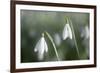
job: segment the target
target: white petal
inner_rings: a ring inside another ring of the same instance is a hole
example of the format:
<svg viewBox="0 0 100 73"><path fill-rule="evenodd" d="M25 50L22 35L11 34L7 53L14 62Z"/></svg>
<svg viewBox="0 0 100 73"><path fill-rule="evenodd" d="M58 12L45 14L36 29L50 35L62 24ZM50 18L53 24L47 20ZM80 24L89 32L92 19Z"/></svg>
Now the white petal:
<svg viewBox="0 0 100 73"><path fill-rule="evenodd" d="M35 47L34 52L37 52L37 48L36 49Z"/></svg>
<svg viewBox="0 0 100 73"><path fill-rule="evenodd" d="M67 24L66 24L63 31L62 35L63 39L64 40L68 38L68 33Z"/></svg>
<svg viewBox="0 0 100 73"><path fill-rule="evenodd" d="M43 55L44 51L44 48L45 50L44 45L44 38L42 36L40 44L39 46L40 46L39 50Z"/></svg>
<svg viewBox="0 0 100 73"><path fill-rule="evenodd" d="M38 54L38 59L41 60L43 60L44 55L41 53Z"/></svg>
<svg viewBox="0 0 100 73"><path fill-rule="evenodd" d="M63 36L63 40L67 39L69 37L71 40L72 38L72 32L70 27L69 24L66 24L63 31L63 35L61 36Z"/></svg>
<svg viewBox="0 0 100 73"><path fill-rule="evenodd" d="M86 27L82 30L81 37L85 37L85 39L88 39L89 37L89 30L88 26L84 26Z"/></svg>
<svg viewBox="0 0 100 73"><path fill-rule="evenodd" d="M46 41L44 39L44 44L45 52L48 52L48 47Z"/></svg>
<svg viewBox="0 0 100 73"><path fill-rule="evenodd" d="M38 53L38 59L41 60L43 59L44 45L43 44L43 37L41 38L40 39L37 43L35 47L34 51Z"/></svg>
<svg viewBox="0 0 100 73"><path fill-rule="evenodd" d="M41 37L41 38L36 45L35 49L33 50L38 52L38 59L41 60L42 60L44 56L44 52L47 52L48 51L48 47L44 38L45 37Z"/></svg>
<svg viewBox="0 0 100 73"><path fill-rule="evenodd" d="M85 33L87 39L88 37L89 39L89 30L88 26L85 27L86 35Z"/></svg>
<svg viewBox="0 0 100 73"><path fill-rule="evenodd" d="M67 24L69 36L70 39L72 39L72 32L70 27L69 24Z"/></svg>
<svg viewBox="0 0 100 73"><path fill-rule="evenodd" d="M35 52L37 52L40 47L41 46L39 46L41 42L41 38L37 43L34 49Z"/></svg>

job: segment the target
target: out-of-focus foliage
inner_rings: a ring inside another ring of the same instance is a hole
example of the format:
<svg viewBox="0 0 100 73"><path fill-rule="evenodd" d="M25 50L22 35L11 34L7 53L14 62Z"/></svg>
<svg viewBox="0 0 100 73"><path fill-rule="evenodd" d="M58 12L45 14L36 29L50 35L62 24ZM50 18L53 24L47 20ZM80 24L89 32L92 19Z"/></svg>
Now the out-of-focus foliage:
<svg viewBox="0 0 100 73"><path fill-rule="evenodd" d="M85 29L87 26L89 30L89 14L87 13L70 12L58 12L42 11L37 11L25 10L21 10L21 62L38 62L53 61L57 61L56 55L53 47L51 42L50 41L47 36L44 36L47 44L48 46L48 53L46 53L44 54L44 58L43 60L39 60L37 56L38 56L34 49L37 43L42 36L42 33L45 31L49 33L52 37L57 48L57 51L59 55L61 61L76 60L80 60L89 59L89 36L87 39L85 36L90 33L85 32ZM75 44L73 39L70 39L68 38L65 40L62 39L62 34L64 27L66 23L66 21L65 17L69 17L71 20L73 24L75 34L77 42L79 48L80 58L78 57Z"/></svg>

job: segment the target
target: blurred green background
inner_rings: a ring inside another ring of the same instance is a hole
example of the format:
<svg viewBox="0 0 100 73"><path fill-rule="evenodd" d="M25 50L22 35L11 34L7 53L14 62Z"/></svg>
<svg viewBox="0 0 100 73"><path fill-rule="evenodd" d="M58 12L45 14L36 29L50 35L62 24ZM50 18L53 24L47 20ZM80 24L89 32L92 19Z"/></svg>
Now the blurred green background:
<svg viewBox="0 0 100 73"><path fill-rule="evenodd" d="M38 62L53 61L57 61L57 60L54 49L51 43L47 37L45 37L48 47L48 53L44 53L44 58L43 60L39 60L37 56L37 54L38 53L34 52L34 49L37 43L41 37L43 32L46 31L51 35L53 39L55 44L56 44L57 50L61 61L76 60L84 60L89 59L89 38L81 37L82 31L85 27L86 26L90 27L89 26L89 13L70 12L57 12L47 11L43 11L21 10L21 62L25 63L28 62ZM65 17L69 17L71 20L73 24L75 34L77 42L79 48L80 58L78 58L78 57L75 44L74 42L75 41L68 38L66 40L62 40L62 34L64 27L66 23Z"/></svg>

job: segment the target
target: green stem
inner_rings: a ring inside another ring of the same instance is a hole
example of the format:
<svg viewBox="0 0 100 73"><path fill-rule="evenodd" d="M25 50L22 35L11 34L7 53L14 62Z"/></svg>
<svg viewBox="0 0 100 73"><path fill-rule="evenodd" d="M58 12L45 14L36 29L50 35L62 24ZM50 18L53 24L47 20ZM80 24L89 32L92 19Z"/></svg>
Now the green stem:
<svg viewBox="0 0 100 73"><path fill-rule="evenodd" d="M67 20L69 24L70 22L70 24L72 31L75 44L76 48L77 54L80 60L80 57L78 45L77 43L75 34L72 22L69 18Z"/></svg>
<svg viewBox="0 0 100 73"><path fill-rule="evenodd" d="M57 56L57 60L60 61L60 59L56 48L55 43L54 43L52 38L48 32L45 32L52 44L54 48L56 56Z"/></svg>

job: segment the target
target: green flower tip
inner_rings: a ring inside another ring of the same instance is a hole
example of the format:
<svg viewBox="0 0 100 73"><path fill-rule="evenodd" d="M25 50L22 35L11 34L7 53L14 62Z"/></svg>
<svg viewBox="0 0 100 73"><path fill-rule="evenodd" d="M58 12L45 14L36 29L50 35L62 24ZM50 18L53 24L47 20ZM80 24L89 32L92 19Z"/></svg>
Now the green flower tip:
<svg viewBox="0 0 100 73"><path fill-rule="evenodd" d="M69 21L69 19L66 15L65 19L66 23L69 23L68 19Z"/></svg>
<svg viewBox="0 0 100 73"><path fill-rule="evenodd" d="M42 33L43 38L44 37L44 33Z"/></svg>

